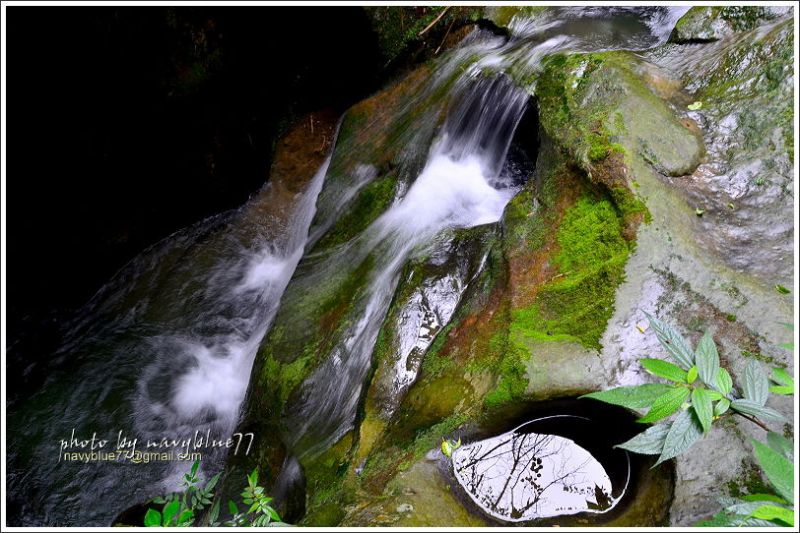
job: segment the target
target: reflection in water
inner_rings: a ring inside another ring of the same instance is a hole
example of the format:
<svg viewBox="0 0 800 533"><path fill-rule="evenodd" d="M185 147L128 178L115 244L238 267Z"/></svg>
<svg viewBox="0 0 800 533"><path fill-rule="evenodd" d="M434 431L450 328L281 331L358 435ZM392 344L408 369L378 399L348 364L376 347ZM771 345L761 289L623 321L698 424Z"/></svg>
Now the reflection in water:
<svg viewBox="0 0 800 533"><path fill-rule="evenodd" d="M613 508L625 492L625 486L615 495L612 482L604 467L591 453L568 438L555 435L530 432L532 423L527 423L507 433L463 446L452 453L455 476L474 502L490 515L504 521L517 522L584 512L602 513ZM585 420L581 417L549 417Z"/></svg>

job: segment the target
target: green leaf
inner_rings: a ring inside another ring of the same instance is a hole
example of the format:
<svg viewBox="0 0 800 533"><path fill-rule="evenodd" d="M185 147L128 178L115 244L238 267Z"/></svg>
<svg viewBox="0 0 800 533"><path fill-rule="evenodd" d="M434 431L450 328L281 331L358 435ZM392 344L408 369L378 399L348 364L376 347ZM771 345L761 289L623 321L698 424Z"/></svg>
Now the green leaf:
<svg viewBox="0 0 800 533"><path fill-rule="evenodd" d="M706 331L698 344L695 354L695 358L699 376L702 381L710 387L717 388L718 384L718 376L720 367L718 351L712 337L708 331Z"/></svg>
<svg viewBox="0 0 800 533"><path fill-rule="evenodd" d="M193 477L196 475L199 468L200 461L198 460L194 462L191 468L191 477Z"/></svg>
<svg viewBox="0 0 800 533"><path fill-rule="evenodd" d="M730 407L731 403L727 398L723 398L717 402L714 407L714 416L720 416L726 412L727 412Z"/></svg>
<svg viewBox="0 0 800 533"><path fill-rule="evenodd" d="M204 490L207 493L212 490L216 485L220 477L221 473L221 472L209 479L209 480L206 484Z"/></svg>
<svg viewBox="0 0 800 533"><path fill-rule="evenodd" d="M678 455L689 449L694 443L702 437L702 428L691 410L681 411L672 424L664 442L664 447L656 465L661 463Z"/></svg>
<svg viewBox="0 0 800 533"><path fill-rule="evenodd" d="M770 448L782 455L791 461L793 461L793 445L791 441L782 435L775 432L769 432L767 435L767 443Z"/></svg>
<svg viewBox="0 0 800 533"><path fill-rule="evenodd" d="M670 424L660 424L651 427L623 443L615 446L615 448L621 448L636 453L648 455L660 455L663 449L665 439L670 428Z"/></svg>
<svg viewBox="0 0 800 533"><path fill-rule="evenodd" d="M163 525L166 526L171 524L172 520L177 514L180 508L180 502L176 500L165 505L163 509Z"/></svg>
<svg viewBox="0 0 800 533"><path fill-rule="evenodd" d="M269 515L272 520L279 522L282 520L276 510L271 507L270 506L267 510Z"/></svg>
<svg viewBox="0 0 800 533"><path fill-rule="evenodd" d="M194 515L193 511L191 509L187 509L182 512L178 518L177 524L185 524L193 519Z"/></svg>
<svg viewBox="0 0 800 533"><path fill-rule="evenodd" d="M236 515L239 513L238 507L234 501L233 500L229 500L228 504L228 508L231 515Z"/></svg>
<svg viewBox="0 0 800 533"><path fill-rule="evenodd" d="M660 377L679 383L687 383L687 372L683 370L679 367L669 362L659 359L652 359L646 358L640 360L640 364L651 374Z"/></svg>
<svg viewBox="0 0 800 533"><path fill-rule="evenodd" d="M661 383L653 383L636 386L630 386L620 387L604 391L593 392L582 396L579 398L589 398L612 404L634 409L646 408L651 406L655 399L662 395L674 387Z"/></svg>
<svg viewBox="0 0 800 533"><path fill-rule="evenodd" d="M453 448L449 440L445 439L442 439L441 448L442 453L447 457L449 458L452 456Z"/></svg>
<svg viewBox="0 0 800 533"><path fill-rule="evenodd" d="M753 440L754 449L756 457L762 469L778 494L788 502L794 502L793 481L793 465L788 459L766 445L758 441Z"/></svg>
<svg viewBox="0 0 800 533"><path fill-rule="evenodd" d="M698 376L698 369L696 365L689 369L687 373L686 384L690 384L694 383Z"/></svg>
<svg viewBox="0 0 800 533"><path fill-rule="evenodd" d="M793 377L783 368L773 368L771 378L772 380L780 385L789 387L794 388L795 384Z"/></svg>
<svg viewBox="0 0 800 533"><path fill-rule="evenodd" d="M161 527L161 516L160 512L154 509L148 509L145 515L144 520L144 525L147 527Z"/></svg>
<svg viewBox="0 0 800 533"><path fill-rule="evenodd" d="M214 504L209 512L209 520L212 524L216 522L218 520L220 508L220 500L217 500Z"/></svg>
<svg viewBox="0 0 800 533"><path fill-rule="evenodd" d="M702 108L702 102L700 101L696 101L686 107L688 108L688 109L693 111L698 110Z"/></svg>
<svg viewBox="0 0 800 533"><path fill-rule="evenodd" d="M755 360L751 360L745 369L744 375L743 394L746 399L763 406L765 404L769 394L769 384L767 376L759 362Z"/></svg>
<svg viewBox="0 0 800 533"><path fill-rule="evenodd" d="M684 338L672 327L650 315L646 314L651 326L655 332L658 339L669 355L683 368L688 370L694 363L692 350Z"/></svg>
<svg viewBox="0 0 800 533"><path fill-rule="evenodd" d="M768 501L779 503L787 503L783 499L775 495L771 494L759 493L751 494L742 495L741 499L749 502Z"/></svg>
<svg viewBox="0 0 800 533"><path fill-rule="evenodd" d="M717 380L715 388L724 395L727 395L731 393L733 384L731 376L725 368L720 368L718 372Z"/></svg>
<svg viewBox="0 0 800 533"><path fill-rule="evenodd" d="M707 390L699 388L692 390L691 398L692 406L705 434L710 430L712 422L712 416L713 410L711 398Z"/></svg>
<svg viewBox="0 0 800 533"><path fill-rule="evenodd" d="M710 397L712 401L715 401L723 399L723 395L720 393L714 390L710 390L706 389L706 390Z"/></svg>
<svg viewBox="0 0 800 533"><path fill-rule="evenodd" d="M774 287L777 292L783 295L791 294L790 293L791 291L787 288L786 287L779 284L776 284Z"/></svg>
<svg viewBox="0 0 800 533"><path fill-rule="evenodd" d="M781 395L791 395L795 392L793 387L775 385L770 387L769 390L770 392Z"/></svg>
<svg viewBox="0 0 800 533"><path fill-rule="evenodd" d="M645 416L639 419L638 422L643 423L652 423L667 417L671 415L680 409L683 403L688 397L690 393L689 389L682 387L676 387L656 399L653 403L652 407Z"/></svg>
<svg viewBox="0 0 800 533"><path fill-rule="evenodd" d="M758 404L749 400L745 400L737 399L732 402L731 406L734 410L766 420L777 421L785 421L786 419L782 414L775 410Z"/></svg>
<svg viewBox="0 0 800 533"><path fill-rule="evenodd" d="M250 484L250 485L254 486L257 484L258 476L258 470L254 469L252 473L248 476L248 480Z"/></svg>
<svg viewBox="0 0 800 533"><path fill-rule="evenodd" d="M760 507L752 512L750 516L761 519L772 521L780 521L790 526L794 526L794 513L792 510L768 504Z"/></svg>

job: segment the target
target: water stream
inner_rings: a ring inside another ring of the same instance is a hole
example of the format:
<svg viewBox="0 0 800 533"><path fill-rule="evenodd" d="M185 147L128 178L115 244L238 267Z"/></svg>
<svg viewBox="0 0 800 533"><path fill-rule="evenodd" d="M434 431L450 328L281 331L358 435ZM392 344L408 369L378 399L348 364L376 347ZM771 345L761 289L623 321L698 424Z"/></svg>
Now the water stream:
<svg viewBox="0 0 800 533"><path fill-rule="evenodd" d="M562 50L644 49L662 43L685 8L568 8L512 21L510 39L478 30L436 63L435 73L420 92L419 101L446 87L448 113L429 147L414 145L413 122L400 152L427 153L420 171L398 188L391 206L355 238L319 256L310 252L358 191L376 177L368 164L354 171L346 188L326 183L330 157L309 182L295 190L273 182L243 208L210 218L165 239L144 252L107 283L75 319L62 347L50 359L50 376L42 388L9 415L9 490L17 495L10 505L10 518L31 525L105 525L124 507L175 487L186 462L135 464L124 461L82 463L60 460L60 442L74 431L78 439L136 437L143 452L145 439L178 436L194 440L207 434L223 440L235 432L256 353L292 285L310 286L323 278L343 276L369 259L365 289L354 296L353 310L319 365L301 385L294 403L284 406L286 446L300 459L321 453L352 428L376 340L406 262L448 230L496 223L520 186L519 177L502 170L516 128L528 105L530 95L503 73L533 76L545 55ZM216 448L202 458L206 473L220 469L229 449ZM441 296L447 310L437 318L439 327L449 319L464 286ZM433 129L439 116L423 113L416 119ZM114 494L114 504L97 504L108 493ZM406 375L405 386L415 377Z"/></svg>

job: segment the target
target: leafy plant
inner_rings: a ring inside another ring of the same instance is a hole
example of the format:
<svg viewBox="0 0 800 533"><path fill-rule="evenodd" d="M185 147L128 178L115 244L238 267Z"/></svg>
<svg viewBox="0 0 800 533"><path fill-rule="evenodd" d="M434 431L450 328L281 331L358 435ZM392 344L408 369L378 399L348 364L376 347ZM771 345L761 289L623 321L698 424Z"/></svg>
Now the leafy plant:
<svg viewBox="0 0 800 533"><path fill-rule="evenodd" d="M198 473L200 461L195 461L189 473L185 474L183 483L184 491L172 493L165 497L158 497L152 500L153 503L162 505L161 511L151 508L147 510L144 520L144 525L148 527L186 527L194 524L196 512L202 510L211 503L213 496L213 490L219 480L220 474L213 476L204 486L200 486ZM211 511L211 515L218 514L219 505L215 504Z"/></svg>
<svg viewBox="0 0 800 533"><path fill-rule="evenodd" d="M719 527L734 526L775 526L794 527L794 512L792 506L794 500L793 483L793 443L776 432L768 432L766 444L753 439L755 456L761 468L777 494L749 494L739 498L722 498L720 502L724 509L710 519L699 523L699 526Z"/></svg>
<svg viewBox="0 0 800 533"><path fill-rule="evenodd" d="M196 461L192 466L190 472L184 475L183 492L172 493L165 497L154 498L152 502L162 506L160 511L152 508L147 510L143 524L148 527L184 527L197 525L196 518L199 512L211 505L204 525L215 527L223 524L219 521L220 501L212 503L214 496L213 490L219 479L221 473L215 474L204 486L200 486L198 473L200 462ZM240 512L238 505L232 499L227 503L232 518L223 523L227 526L265 526L284 525L275 509L270 506L271 498L265 494L265 489L257 484L259 473L255 470L247 477L248 485L241 494L244 505L248 506L246 511Z"/></svg>
<svg viewBox="0 0 800 533"><path fill-rule="evenodd" d="M723 510L711 519L698 525L718 526L739 525L775 525L790 526L794 524L793 499L793 472L792 443L781 435L770 431L763 421L784 421L783 415L766 405L770 392L787 395L794 392L794 380L784 369L774 368L769 378L757 361L751 360L743 371L741 391L735 389L730 373L721 366L717 348L709 332L705 333L694 349L674 328L647 314L652 329L673 363L659 359L642 359L641 363L647 372L671 383L652 383L636 386L620 387L581 396L633 409L648 409L647 414L637 420L643 423L661 422L617 446L635 453L659 456L655 465L684 453L710 430L713 423L727 416L738 415L756 424L767 432L767 444L753 440L756 459L776 491L776 495L762 494L748 495L741 499L727 498L722 501ZM784 348L793 349L793 344L785 344Z"/></svg>

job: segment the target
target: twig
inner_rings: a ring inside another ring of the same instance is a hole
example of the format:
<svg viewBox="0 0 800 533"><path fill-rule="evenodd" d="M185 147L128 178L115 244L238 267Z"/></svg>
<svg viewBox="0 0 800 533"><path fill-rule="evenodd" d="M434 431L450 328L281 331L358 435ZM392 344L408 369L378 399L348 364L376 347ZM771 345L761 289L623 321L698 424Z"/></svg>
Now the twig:
<svg viewBox="0 0 800 533"><path fill-rule="evenodd" d="M763 422L756 418L745 414L738 411L735 411L735 413L750 421L754 423L763 429L768 432L770 432L770 430Z"/></svg>
<svg viewBox="0 0 800 533"><path fill-rule="evenodd" d="M424 34L436 24L444 15L449 9L452 6L446 6L440 13L431 23L422 30L420 32L417 37L421 37Z"/></svg>
<svg viewBox="0 0 800 533"><path fill-rule="evenodd" d="M453 19L450 24L440 44L434 53L434 55L437 55L441 49L445 42L455 22L455 19Z"/></svg>

